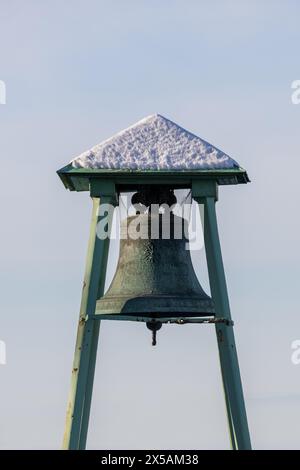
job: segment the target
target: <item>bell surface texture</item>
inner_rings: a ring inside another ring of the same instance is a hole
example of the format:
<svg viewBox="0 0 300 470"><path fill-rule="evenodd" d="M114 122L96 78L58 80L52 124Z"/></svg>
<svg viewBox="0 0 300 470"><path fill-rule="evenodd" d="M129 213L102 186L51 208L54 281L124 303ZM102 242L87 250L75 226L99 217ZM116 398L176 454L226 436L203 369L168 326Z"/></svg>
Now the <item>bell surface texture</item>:
<svg viewBox="0 0 300 470"><path fill-rule="evenodd" d="M121 222L120 252L116 272L109 288L105 295L97 301L96 315L134 316L136 320L144 320L174 317L203 316L214 315L214 307L212 299L204 292L195 274L184 229L187 220L170 213L169 224L164 224L164 219L162 214L145 213L129 217ZM156 238L152 238L154 227L156 231ZM137 225L139 230L139 238L136 234Z"/></svg>

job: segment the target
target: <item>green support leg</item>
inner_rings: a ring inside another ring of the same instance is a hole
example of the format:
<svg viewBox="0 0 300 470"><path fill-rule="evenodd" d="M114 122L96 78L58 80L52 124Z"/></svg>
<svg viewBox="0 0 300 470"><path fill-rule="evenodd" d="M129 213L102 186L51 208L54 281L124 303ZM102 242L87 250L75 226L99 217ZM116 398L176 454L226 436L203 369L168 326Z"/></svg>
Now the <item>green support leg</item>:
<svg viewBox="0 0 300 470"><path fill-rule="evenodd" d="M96 363L98 346L99 335L100 329L100 320L94 322L94 327L92 336L91 341L91 347L89 365L86 382L86 387L83 405L81 427L80 432L78 449L83 451L86 447L90 414L91 405Z"/></svg>
<svg viewBox="0 0 300 470"><path fill-rule="evenodd" d="M96 320L98 321L94 321L94 328L92 340L91 351L91 355L88 374L86 390L83 409L81 430L79 444L79 449L85 449L86 445L87 438L91 404L96 361L97 354L99 333L100 327L100 320ZM110 239L108 238L103 241L104 245L101 274L97 298L100 298L104 293L106 274L107 265L109 248L109 243Z"/></svg>
<svg viewBox="0 0 300 470"><path fill-rule="evenodd" d="M68 403L65 430L63 442L63 449L84 449L86 444L94 375L96 359L98 340L100 321L92 317L95 311L96 302L99 296L103 294L109 245L109 238L102 240L98 238L96 233L97 225L101 218L98 213L100 205L100 197L93 197L93 209L87 258L77 335L71 382L71 386ZM101 198L101 204L106 203L113 203L113 196L105 196Z"/></svg>
<svg viewBox="0 0 300 470"><path fill-rule="evenodd" d="M223 382L229 427L232 448L238 450L251 450L251 444L243 393L233 329L233 326L219 323L216 328L221 370ZM216 196L210 195L211 196L193 197L197 202L204 204L204 236L211 292L216 308L216 317L221 317L226 318L230 321L231 317L227 290L218 231L215 207L215 200Z"/></svg>

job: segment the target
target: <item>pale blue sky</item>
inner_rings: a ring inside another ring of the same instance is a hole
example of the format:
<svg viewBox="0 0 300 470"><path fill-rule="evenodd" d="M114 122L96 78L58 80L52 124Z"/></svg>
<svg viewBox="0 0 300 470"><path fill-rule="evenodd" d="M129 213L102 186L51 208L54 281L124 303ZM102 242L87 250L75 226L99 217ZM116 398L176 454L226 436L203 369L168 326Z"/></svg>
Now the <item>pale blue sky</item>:
<svg viewBox="0 0 300 470"><path fill-rule="evenodd" d="M0 448L58 448L61 443L80 299L91 207L88 195L67 192L54 172L81 152L149 114L159 112L225 151L248 170L252 183L246 186L221 188L218 209L221 238L253 446L257 448L300 448L300 367L291 363L291 342L300 338L299 291L299 147L300 105L291 104L291 82L299 78L300 6L299 1L182 1L66 1L0 0L0 80L6 81L7 105L0 105L1 205L1 297L0 339L7 343L7 366L0 366L1 395L0 410ZM158 348L151 348L149 333L143 325L104 323L101 332L89 441L89 448L228 448L228 439L214 332L210 326L165 327L160 331ZM193 254L196 269L205 287L207 282L202 255ZM109 274L113 273L117 249L112 245Z"/></svg>

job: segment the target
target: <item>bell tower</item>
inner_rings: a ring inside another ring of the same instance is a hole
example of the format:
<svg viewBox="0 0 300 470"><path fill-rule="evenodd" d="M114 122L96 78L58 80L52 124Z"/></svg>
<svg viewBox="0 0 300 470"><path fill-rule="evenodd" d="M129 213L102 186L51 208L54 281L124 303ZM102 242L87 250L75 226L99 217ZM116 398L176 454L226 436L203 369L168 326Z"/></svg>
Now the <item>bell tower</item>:
<svg viewBox="0 0 300 470"><path fill-rule="evenodd" d="M84 449L86 445L100 324L102 320L143 321L152 334L152 344L156 345L156 333L170 323L211 323L215 326L232 449L251 449L250 439L227 290L218 231L215 205L218 199L218 186L250 182L246 173L233 159L208 143L160 115L152 115L87 151L57 172L67 189L74 191L89 191L93 202L92 216L77 335L63 445L64 449ZM211 298L205 293L195 274L187 244L186 219L174 213L173 208L176 203L176 190L187 189L196 203L204 206L204 239L209 277ZM130 193L135 212L121 222L120 255L115 275L108 290L104 294L104 290L113 208L120 204L121 193ZM105 217L106 236L99 235L99 228ZM138 226L143 236L138 237L130 232ZM167 222L167 237L164 231L165 218Z"/></svg>

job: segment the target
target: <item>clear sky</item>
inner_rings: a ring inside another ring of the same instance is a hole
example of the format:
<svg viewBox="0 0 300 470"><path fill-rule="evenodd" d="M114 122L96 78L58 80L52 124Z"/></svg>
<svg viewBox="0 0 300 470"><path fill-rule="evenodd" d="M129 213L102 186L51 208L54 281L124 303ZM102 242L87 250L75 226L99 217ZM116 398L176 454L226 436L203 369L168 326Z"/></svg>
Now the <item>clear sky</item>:
<svg viewBox="0 0 300 470"><path fill-rule="evenodd" d="M87 193L75 194L65 190L55 171L83 151L147 115L159 112L225 151L247 169L252 183L245 186L221 187L218 205L219 225L252 440L255 448L300 448L300 366L291 363L291 342L300 338L299 293L300 260L299 251L299 183L300 105L291 104L291 83L299 78L300 6L299 1L253 0L168 1L34 0L0 0L0 78L6 85L6 104L0 104L1 212L1 252L0 339L7 345L7 366L0 365L0 448L59 448L61 444L75 338L92 203ZM88 448L103 448L229 448L214 331L212 326L168 326L160 330L156 349L151 347L149 331L142 324L102 323ZM194 266L208 292L206 271L202 254L193 253ZM116 262L117 246L112 243L109 272L111 277Z"/></svg>

